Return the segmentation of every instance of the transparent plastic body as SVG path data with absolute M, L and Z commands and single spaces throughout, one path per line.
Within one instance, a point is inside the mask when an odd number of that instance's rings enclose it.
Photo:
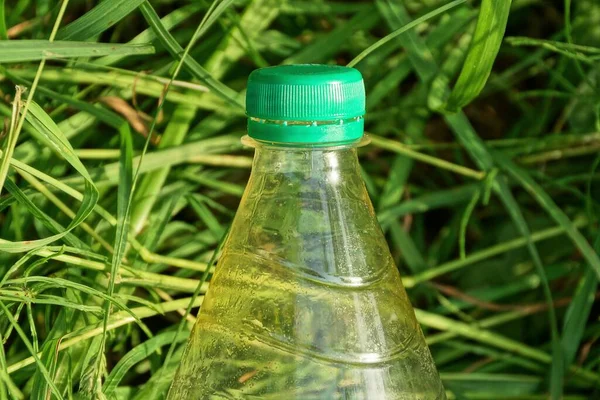
M 351 145 L 330 148 L 282 147 L 255 143 L 256 151 L 252 173 L 194 329 L 168 397 L 172 400 L 211 399 L 359 399 L 430 400 L 446 398 L 443 387 L 369 199 L 359 168 L 356 147 Z

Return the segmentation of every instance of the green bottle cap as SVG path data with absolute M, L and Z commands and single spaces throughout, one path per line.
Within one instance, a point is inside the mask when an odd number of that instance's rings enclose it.
M 346 67 L 327 65 L 289 65 L 258 69 L 249 76 L 246 100 L 249 136 L 257 140 L 286 143 L 299 143 L 332 144 L 349 142 L 358 140 L 362 137 L 364 129 L 365 99 L 365 90 L 362 76 L 358 70 Z

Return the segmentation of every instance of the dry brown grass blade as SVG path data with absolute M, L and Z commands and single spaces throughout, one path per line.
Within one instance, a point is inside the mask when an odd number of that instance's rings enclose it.
M 109 107 L 126 119 L 134 130 L 147 138 L 149 131 L 148 121 L 151 121 L 151 117 L 144 113 L 135 109 L 133 106 L 123 99 L 115 96 L 104 96 L 97 99 L 102 103 Z M 153 134 L 151 141 L 154 145 L 158 144 L 160 140 L 159 136 Z

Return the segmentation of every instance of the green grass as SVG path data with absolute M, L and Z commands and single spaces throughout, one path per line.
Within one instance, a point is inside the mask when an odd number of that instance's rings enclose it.
M 0 340 L 0 399 L 163 399 L 211 276 L 223 240 L 248 177 L 252 152 L 239 144 L 245 128 L 243 101 L 247 76 L 254 68 L 285 63 L 331 63 L 355 65 L 365 76 L 368 96 L 367 127 L 373 142 L 360 151 L 367 187 L 451 399 L 591 399 L 600 395 L 600 321 L 597 317 L 600 235 L 598 230 L 600 142 L 600 5 L 596 0 L 560 1 L 517 0 L 339 1 L 302 0 L 138 1 L 0 1 Z

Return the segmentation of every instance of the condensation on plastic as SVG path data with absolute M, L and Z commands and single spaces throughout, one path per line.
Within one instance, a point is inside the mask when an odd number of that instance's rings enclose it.
M 377 220 L 360 173 L 355 145 L 324 148 L 275 146 L 244 139 L 257 147 L 252 173 L 219 262 L 168 398 L 172 400 L 221 399 L 321 399 L 428 400 L 445 399 L 445 392 Z

